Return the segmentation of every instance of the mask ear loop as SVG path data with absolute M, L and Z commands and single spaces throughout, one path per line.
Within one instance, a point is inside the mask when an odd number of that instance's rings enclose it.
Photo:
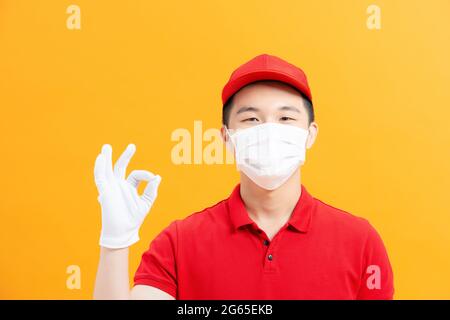
M 303 166 L 305 164 L 306 160 L 306 155 L 307 151 L 309 148 L 307 146 L 308 143 L 308 139 L 311 133 L 309 127 L 307 130 L 307 134 L 305 139 L 304 152 L 304 157 L 303 162 L 302 160 L 300 166 Z
M 310 128 L 309 130 L 309 126 L 307 130 L 308 131 L 305 141 L 305 153 L 309 148 L 307 147 L 308 141 L 309 136 L 310 138 L 311 133 Z
M 225 131 L 228 137 L 226 143 L 226 145 L 230 146 L 231 150 L 230 151 L 234 153 L 235 161 L 236 161 L 236 165 L 238 168 L 238 158 L 239 160 L 238 153 L 238 149 L 231 136 L 231 134 L 226 125 L 224 125 Z
M 229 144 L 231 143 L 232 148 L 233 146 L 233 151 L 237 151 L 236 146 L 232 138 L 231 139 L 231 134 L 226 125 L 224 125 L 225 131 L 227 136 L 227 140 L 226 143 Z

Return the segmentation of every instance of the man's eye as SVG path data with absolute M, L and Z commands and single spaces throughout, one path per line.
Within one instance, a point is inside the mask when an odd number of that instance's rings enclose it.
M 285 117 L 281 117 L 280 120 L 285 121 L 295 120 L 295 119 L 290 117 L 284 116 Z
M 253 117 L 252 118 L 248 118 L 241 121 L 245 122 L 252 122 L 259 121 L 257 118 Z

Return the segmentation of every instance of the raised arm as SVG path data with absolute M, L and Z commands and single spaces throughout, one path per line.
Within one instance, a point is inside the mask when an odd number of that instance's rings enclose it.
M 95 182 L 99 193 L 98 200 L 101 206 L 102 220 L 102 228 L 99 243 L 101 247 L 100 252 L 100 257 L 94 291 L 93 299 L 174 299 L 162 290 L 149 286 L 135 286 L 131 291 L 129 284 L 129 263 L 128 259 L 129 247 L 139 240 L 139 229 L 157 197 L 157 190 L 162 177 L 143 170 L 136 170 L 131 172 L 125 180 L 126 169 L 136 149 L 134 145 L 130 144 L 112 167 L 112 149 L 110 145 L 103 145 L 101 153 L 96 157 L 94 172 Z M 147 185 L 142 195 L 138 194 L 137 187 L 141 181 L 147 181 Z

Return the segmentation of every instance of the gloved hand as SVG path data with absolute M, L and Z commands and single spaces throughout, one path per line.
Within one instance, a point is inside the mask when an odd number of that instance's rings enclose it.
M 95 182 L 99 193 L 98 200 L 101 205 L 102 217 L 102 228 L 99 242 L 101 246 L 109 248 L 122 248 L 130 246 L 139 240 L 139 229 L 155 200 L 157 196 L 157 190 L 161 180 L 160 175 L 155 175 L 147 171 L 139 170 L 132 171 L 125 181 L 126 169 L 128 164 L 136 149 L 135 144 L 129 144 L 112 169 L 112 149 L 109 144 L 103 145 L 101 153 L 96 157 L 94 172 Z M 142 181 L 148 181 L 146 188 L 142 195 L 138 195 L 137 186 Z

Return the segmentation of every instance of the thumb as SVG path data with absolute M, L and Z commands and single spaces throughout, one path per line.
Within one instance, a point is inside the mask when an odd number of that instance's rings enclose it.
M 128 175 L 127 180 L 127 182 L 131 184 L 133 187 L 137 188 L 140 182 L 143 181 L 150 181 L 154 176 L 155 175 L 150 172 L 145 170 L 134 170 Z

